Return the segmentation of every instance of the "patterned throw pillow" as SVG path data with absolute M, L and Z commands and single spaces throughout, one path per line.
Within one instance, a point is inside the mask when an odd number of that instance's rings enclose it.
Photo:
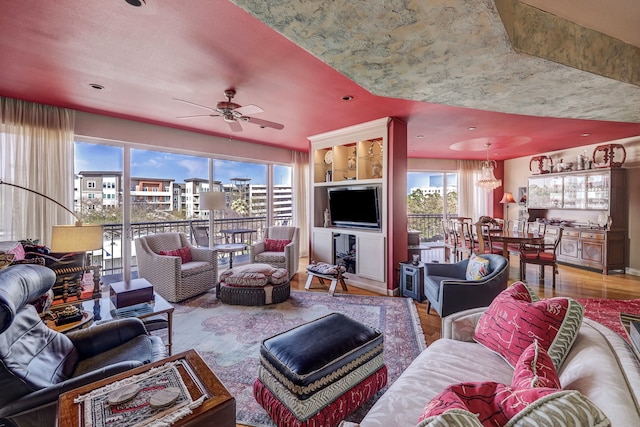
M 489 268 L 490 262 L 488 259 L 472 254 L 468 262 L 466 272 L 466 280 L 480 280 L 491 272 Z
M 291 244 L 291 240 L 283 239 L 268 239 L 268 238 L 264 240 L 265 247 L 265 251 L 272 252 L 283 252 L 286 245 L 287 246 L 290 242 Z
M 561 389 L 559 377 L 551 359 L 545 350 L 538 345 L 538 341 L 536 339 L 530 346 L 526 348 L 515 365 L 511 387 L 530 388 L 539 387 L 554 388 Z
M 528 346 L 536 340 L 543 349 L 547 352 L 554 364 L 556 371 L 560 369 L 581 327 L 584 309 L 578 302 L 570 298 L 558 297 L 540 300 L 523 282 L 516 282 L 497 296 L 479 320 L 474 333 L 474 340 L 502 356 L 511 366 L 515 366 L 520 356 Z
M 605 427 L 612 425 L 606 415 L 587 398 L 576 390 L 560 390 L 553 388 L 518 388 L 492 382 L 482 382 L 478 383 L 463 383 L 450 386 L 432 400 L 425 408 L 419 418 L 417 427 L 467 426 L 474 427 L 482 426 L 487 427 L 503 426 L 508 427 L 555 427 L 560 426 Z
M 495 382 L 470 382 L 451 385 L 432 400 L 424 409 L 418 420 L 418 426 L 422 427 L 434 422 L 434 418 L 442 415 L 453 409 L 467 411 L 476 415 L 480 424 L 487 427 L 492 426 L 503 426 L 522 410 L 544 396 L 558 392 L 558 389 L 542 388 L 515 388 Z
M 158 255 L 169 256 L 179 256 L 182 261 L 182 265 L 192 261 L 192 256 L 191 251 L 189 246 L 186 246 L 179 249 L 167 251 L 160 251 Z

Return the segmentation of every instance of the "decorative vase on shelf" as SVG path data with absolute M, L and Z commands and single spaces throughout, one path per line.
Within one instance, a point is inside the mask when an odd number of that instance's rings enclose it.
M 372 165 L 372 174 L 373 178 L 381 178 L 382 176 L 381 174 L 382 170 L 382 166 L 380 162 L 376 161 L 374 161 Z
M 329 227 L 330 219 L 329 209 L 325 209 L 324 214 L 324 228 Z

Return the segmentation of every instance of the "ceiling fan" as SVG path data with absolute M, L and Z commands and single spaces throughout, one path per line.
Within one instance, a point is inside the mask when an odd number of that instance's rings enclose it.
M 228 101 L 222 101 L 217 103 L 215 108 L 213 108 L 188 101 L 174 98 L 174 100 L 206 109 L 215 113 L 213 114 L 196 115 L 186 116 L 179 116 L 178 119 L 184 119 L 204 117 L 222 117 L 233 132 L 239 132 L 243 130 L 240 122 L 248 122 L 258 125 L 263 128 L 267 127 L 279 130 L 283 129 L 284 125 L 277 123 L 252 117 L 249 115 L 257 114 L 263 112 L 261 108 L 255 105 L 250 105 L 242 106 L 232 101 L 236 93 L 232 88 L 224 91 L 224 94 Z

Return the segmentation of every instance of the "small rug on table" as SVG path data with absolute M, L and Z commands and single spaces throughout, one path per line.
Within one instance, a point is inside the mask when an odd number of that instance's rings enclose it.
M 388 385 L 364 406 L 350 416 L 347 420 L 358 422 L 381 395 L 399 376 L 426 346 L 415 305 L 410 298 L 340 294 L 330 297 L 326 293 L 303 291 L 292 291 L 290 299 L 280 304 L 258 307 L 248 307 L 223 304 L 215 298 L 215 292 L 212 291 L 175 305 L 173 328 L 173 352 L 177 353 L 191 348 L 196 349 L 222 382 L 236 399 L 237 413 L 237 423 L 255 426 L 271 426 L 275 425 L 253 396 L 253 383 L 257 377 L 260 344 L 265 339 L 333 312 L 342 313 L 369 326 L 376 328 L 384 334 L 384 357 L 388 372 Z
M 584 316 L 606 326 L 614 331 L 628 341 L 628 337 L 624 327 L 620 319 L 620 314 L 623 313 L 640 316 L 640 299 L 623 300 L 611 299 L 597 299 L 588 298 L 584 299 L 576 299 L 579 303 L 583 305 L 586 310 Z

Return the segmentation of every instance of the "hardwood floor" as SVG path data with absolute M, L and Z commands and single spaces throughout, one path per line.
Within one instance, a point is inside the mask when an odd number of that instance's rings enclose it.
M 563 265 L 559 265 L 559 271 L 556 281 L 556 288 L 552 288 L 551 268 L 547 268 L 544 284 L 539 282 L 538 266 L 529 265 L 527 269 L 526 283 L 541 297 L 565 296 L 576 298 L 640 299 L 640 277 L 618 273 L 613 273 L 605 276 L 601 273 Z M 441 325 L 441 319 L 433 309 L 430 314 L 426 313 L 427 303 L 416 303 L 421 324 L 428 346 L 440 337 Z M 305 272 L 308 259 L 301 259 L 300 271 L 291 282 L 291 288 L 297 290 L 304 290 L 304 286 L 307 276 Z M 510 265 L 509 283 L 519 280 L 519 264 L 517 256 L 511 256 Z M 378 295 L 374 293 L 349 285 L 349 293 L 365 295 Z M 312 291 L 325 292 L 329 289 L 315 281 Z

